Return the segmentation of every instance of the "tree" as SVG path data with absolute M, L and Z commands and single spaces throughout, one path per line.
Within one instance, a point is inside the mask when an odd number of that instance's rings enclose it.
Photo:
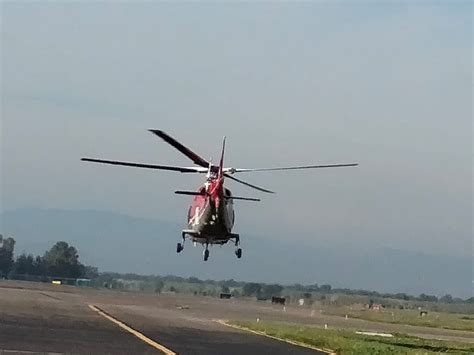
M 440 302 L 449 303 L 453 303 L 453 298 L 450 294 L 446 294 L 446 295 L 440 298 L 439 300 Z
M 36 275 L 38 274 L 33 255 L 28 255 L 24 253 L 17 257 L 17 258 L 13 265 L 11 272 L 14 275 Z
M 0 233 L 0 277 L 6 277 L 11 270 L 14 262 L 13 255 L 14 251 L 15 241 L 12 237 L 4 239 Z
M 221 292 L 224 293 L 229 293 L 230 291 L 229 287 L 227 285 L 223 285 L 221 288 Z
M 261 287 L 260 296 L 261 296 L 265 298 L 269 298 L 273 296 L 278 296 L 280 295 L 283 288 L 281 285 L 275 284 L 272 284 L 268 285 L 263 285 L 262 289 Z
M 243 286 L 242 292 L 243 296 L 246 296 L 259 295 L 262 287 L 261 284 L 257 283 L 245 283 L 244 288 Z
M 193 276 L 188 278 L 188 282 L 193 283 L 203 283 L 203 281 L 202 281 L 196 277 Z
M 38 255 L 38 257 L 37 255 L 34 262 L 35 272 L 36 272 L 35 275 L 39 275 L 44 276 L 46 275 L 46 267 L 45 262 L 44 262 L 42 257 Z
M 431 295 L 427 295 L 423 293 L 419 295 L 418 299 L 419 301 L 436 302 L 438 301 L 438 298 L 435 296 Z
M 404 293 L 398 293 L 394 295 L 394 298 L 404 300 L 409 300 L 410 298 L 411 297 Z
M 240 286 L 239 282 L 236 281 L 232 279 L 228 279 L 230 280 L 226 280 L 220 281 L 220 283 L 222 286 L 226 286 L 230 288 L 231 287 L 235 287 L 233 288 Z
M 50 250 L 45 253 L 43 260 L 48 276 L 64 277 L 73 278 L 78 278 L 83 277 L 85 270 L 84 266 L 79 262 L 79 258 L 77 250 L 73 246 L 69 246 L 67 242 L 61 241 L 55 244 Z
M 160 280 L 156 280 L 154 283 L 154 292 L 157 293 L 161 293 L 162 290 L 164 286 L 164 282 Z
M 84 272 L 83 277 L 87 279 L 95 279 L 99 277 L 99 275 L 98 268 L 93 266 L 84 266 Z
M 332 288 L 331 289 L 331 285 L 327 284 L 323 285 L 322 284 L 319 288 L 320 291 L 325 292 L 330 292 Z

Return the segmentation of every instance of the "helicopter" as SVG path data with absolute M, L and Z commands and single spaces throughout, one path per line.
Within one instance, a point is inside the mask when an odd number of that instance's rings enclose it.
M 231 241 L 235 244 L 235 254 L 239 260 L 242 256 L 242 250 L 240 246 L 240 235 L 232 232 L 235 220 L 234 201 L 238 200 L 245 201 L 261 201 L 257 198 L 234 196 L 229 188 L 224 187 L 224 179 L 229 179 L 261 192 L 272 194 L 276 192 L 249 183 L 235 177 L 234 174 L 247 172 L 268 171 L 280 171 L 357 166 L 358 163 L 320 165 L 311 165 L 269 168 L 244 168 L 224 167 L 225 137 L 223 138 L 221 154 L 219 164 L 215 165 L 200 156 L 163 131 L 155 129 L 148 130 L 172 146 L 192 161 L 197 166 L 187 167 L 160 165 L 90 158 L 81 158 L 82 161 L 96 163 L 149 169 L 175 171 L 182 173 L 193 173 L 206 174 L 206 179 L 203 185 L 196 191 L 177 190 L 174 194 L 193 196 L 193 201 L 188 210 L 187 221 L 187 229 L 182 230 L 181 236 L 182 241 L 177 243 L 176 250 L 180 254 L 184 249 L 186 239 L 190 239 L 194 244 L 199 243 L 204 246 L 203 256 L 204 262 L 209 259 L 209 245 L 223 245 Z

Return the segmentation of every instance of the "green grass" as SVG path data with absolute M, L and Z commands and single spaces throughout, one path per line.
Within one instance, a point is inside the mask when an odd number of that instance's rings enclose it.
M 388 338 L 376 336 L 359 335 L 354 332 L 356 331 L 324 329 L 311 326 L 305 326 L 278 322 L 232 321 L 228 323 L 249 329 L 259 331 L 269 335 L 284 339 L 295 341 L 310 345 L 322 349 L 329 349 L 339 354 L 433 354 L 440 353 L 463 354 L 474 354 L 474 345 L 454 342 L 450 341 L 428 340 L 408 336 L 400 334 L 394 334 L 394 337 Z
M 421 317 L 418 310 L 411 310 L 385 309 L 377 311 L 366 309 L 355 309 L 347 306 L 339 307 L 327 307 L 323 308 L 324 314 L 338 315 L 343 316 L 348 315 L 349 318 L 357 318 L 372 321 L 400 324 L 406 324 L 410 325 L 431 327 L 448 329 L 474 331 L 474 318 L 470 315 L 429 311 L 426 316 Z

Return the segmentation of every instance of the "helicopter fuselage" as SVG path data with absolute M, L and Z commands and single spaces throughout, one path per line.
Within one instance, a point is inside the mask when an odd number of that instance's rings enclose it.
M 230 190 L 223 187 L 217 179 L 209 180 L 198 190 L 188 211 L 187 221 L 188 229 L 182 232 L 190 236 L 192 241 L 204 244 L 225 244 L 230 239 L 236 237 L 231 233 L 235 219 L 235 214 L 233 206 L 232 194 Z

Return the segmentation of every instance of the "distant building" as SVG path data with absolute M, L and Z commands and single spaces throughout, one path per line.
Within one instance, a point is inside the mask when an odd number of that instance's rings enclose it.
M 383 305 L 374 303 L 373 305 L 372 303 L 369 307 L 369 309 L 371 309 L 376 311 L 380 311 L 383 307 Z
M 61 285 L 85 286 L 90 286 L 91 284 L 91 280 L 89 279 L 80 279 L 61 277 L 52 277 L 54 278 L 50 278 L 52 284 Z
M 91 285 L 91 281 L 90 279 L 86 279 L 82 278 L 83 279 L 76 279 L 76 283 L 74 283 L 78 286 L 89 286 Z
M 286 300 L 284 297 L 279 297 L 273 296 L 272 299 L 272 303 L 280 304 L 284 305 Z

